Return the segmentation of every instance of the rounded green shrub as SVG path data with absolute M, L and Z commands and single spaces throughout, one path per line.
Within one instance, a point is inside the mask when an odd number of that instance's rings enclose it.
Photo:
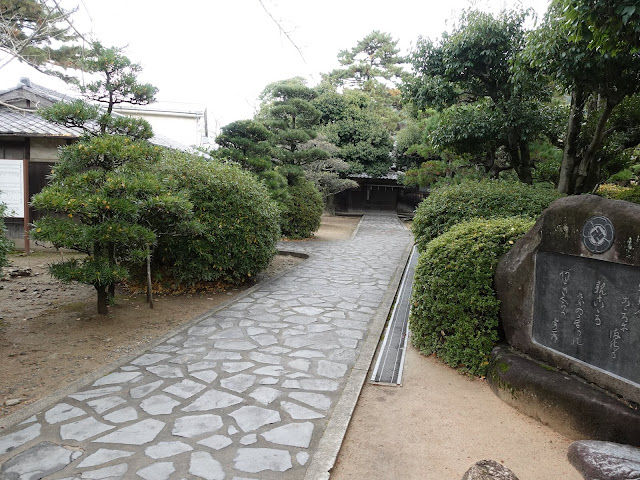
M 296 177 L 289 187 L 289 198 L 284 200 L 281 222 L 282 234 L 288 238 L 297 239 L 310 237 L 319 227 L 324 207 L 322 196 L 314 185 L 303 177 Z
M 8 254 L 13 247 L 13 242 L 8 239 L 5 234 L 6 229 L 4 222 L 4 218 L 6 211 L 6 204 L 0 202 L 0 268 L 8 264 Z
M 442 235 L 428 243 L 421 254 L 415 271 L 410 322 L 413 343 L 425 354 L 434 353 L 449 365 L 476 375 L 485 375 L 490 352 L 498 339 L 498 324 L 499 302 L 493 288 L 493 278 L 499 258 L 510 249 L 514 242 L 531 228 L 533 221 L 522 217 L 504 217 L 489 219 L 476 219 L 456 225 Z
M 171 151 L 164 156 L 158 167 L 158 172 L 169 182 L 176 182 L 179 189 L 186 191 L 189 200 L 193 205 L 196 225 L 188 227 L 189 233 L 181 234 L 160 235 L 153 259 L 161 272 L 168 272 L 173 280 L 185 285 L 201 281 L 243 282 L 267 267 L 276 253 L 276 244 L 280 237 L 279 220 L 279 210 L 264 184 L 252 174 L 235 165 L 205 160 L 197 156 Z
M 562 196 L 549 185 L 544 184 L 528 185 L 515 181 L 480 180 L 482 181 L 467 181 L 459 184 L 444 186 L 436 189 L 418 206 L 412 227 L 418 247 L 422 251 L 427 243 L 460 222 L 476 218 L 490 218 L 508 216 L 523 216 L 536 217 L 554 200 Z

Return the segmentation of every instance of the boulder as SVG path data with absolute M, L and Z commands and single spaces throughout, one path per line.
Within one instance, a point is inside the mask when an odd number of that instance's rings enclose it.
M 492 460 L 482 460 L 477 462 L 466 472 L 462 478 L 462 480 L 518 480 L 517 476 L 508 468 Z
M 572 443 L 568 450 L 568 458 L 570 462 L 581 474 L 585 480 L 640 480 L 640 449 L 627 445 L 609 442 L 585 440 Z

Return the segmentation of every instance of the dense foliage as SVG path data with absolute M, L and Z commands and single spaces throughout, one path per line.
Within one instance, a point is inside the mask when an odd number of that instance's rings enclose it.
M 158 174 L 168 182 L 175 182 L 178 189 L 185 194 L 192 205 L 197 225 L 193 233 L 162 235 L 158 239 L 154 257 L 154 271 L 170 280 L 185 284 L 203 281 L 224 281 L 238 283 L 246 280 L 268 266 L 276 252 L 275 244 L 280 237 L 279 222 L 279 212 L 267 189 L 255 176 L 236 165 L 225 164 L 215 161 L 208 161 L 193 155 L 168 150 L 157 167 Z
M 429 242 L 444 233 L 458 223 L 475 218 L 489 218 L 511 216 L 523 216 L 536 217 L 554 200 L 560 197 L 560 194 L 547 185 L 541 184 L 531 186 L 518 182 L 483 180 L 484 181 L 469 181 L 454 185 L 444 186 L 435 190 L 418 207 L 413 225 L 414 233 L 419 249 L 424 250 Z
M 412 341 L 424 354 L 434 353 L 449 365 L 476 375 L 485 375 L 490 351 L 499 339 L 498 328 L 499 303 L 493 288 L 493 279 L 498 260 L 533 224 L 533 220 L 519 217 L 503 217 L 486 220 L 478 219 L 458 224 L 426 245 L 417 265 L 414 280 L 410 326 L 412 333 Z
M 311 182 L 302 177 L 298 177 L 290 186 L 289 191 L 290 196 L 285 203 L 282 215 L 282 234 L 288 238 L 297 239 L 305 238 L 310 236 L 319 228 L 321 217 L 323 210 L 323 200 L 321 195 Z
M 4 217 L 7 209 L 6 204 L 0 202 L 0 268 L 7 265 L 8 261 L 8 257 L 7 256 L 13 247 L 13 243 L 5 235 L 5 230 Z

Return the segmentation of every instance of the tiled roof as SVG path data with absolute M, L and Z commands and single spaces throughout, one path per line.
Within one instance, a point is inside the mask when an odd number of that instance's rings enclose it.
M 397 180 L 398 176 L 397 172 L 390 171 L 386 174 L 381 176 L 377 176 L 375 177 L 365 173 L 349 174 L 348 177 L 353 179 L 357 178 L 364 179 L 370 179 L 393 180 Z
M 47 121 L 34 112 L 30 112 L 5 108 L 0 108 L 0 135 L 38 137 L 58 137 L 75 138 L 79 137 L 82 133 L 81 129 L 61 126 Z

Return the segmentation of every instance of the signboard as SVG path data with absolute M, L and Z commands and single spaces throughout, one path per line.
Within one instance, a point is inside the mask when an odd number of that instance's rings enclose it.
M 0 202 L 7 204 L 6 217 L 24 217 L 23 160 L 10 160 L 0 159 Z
M 540 251 L 536 253 L 533 334 L 533 341 L 538 344 L 591 365 L 634 383 L 640 385 L 640 268 L 626 265 L 550 252 Z

